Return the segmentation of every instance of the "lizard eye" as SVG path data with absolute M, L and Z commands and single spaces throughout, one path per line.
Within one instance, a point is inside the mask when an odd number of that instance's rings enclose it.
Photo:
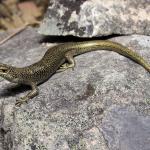
M 0 69 L 0 72 L 5 73 L 7 72 L 7 69 Z

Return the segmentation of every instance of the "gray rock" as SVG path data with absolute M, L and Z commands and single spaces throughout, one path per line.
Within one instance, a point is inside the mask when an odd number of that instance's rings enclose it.
M 102 122 L 102 128 L 103 134 L 105 138 L 108 142 L 109 147 L 113 150 L 149 150 L 150 148 L 150 130 L 149 126 L 150 122 L 150 117 L 139 116 L 139 115 L 135 110 L 134 112 L 134 108 L 128 107 L 124 107 L 126 108 L 121 107 L 113 106 L 107 112 Z
M 28 89 L 27 87 L 17 86 L 4 80 L 0 81 L 0 107 L 1 111 L 0 118 L 0 145 L 2 145 L 2 150 L 8 149 L 23 150 L 32 150 L 36 149 L 49 150 L 100 150 L 114 150 L 115 148 L 121 150 L 128 150 L 132 149 L 141 150 L 148 150 L 149 146 L 150 116 L 150 75 L 144 68 L 130 60 L 114 52 L 102 51 L 96 51 L 81 55 L 75 58 L 76 62 L 76 67 L 74 71 L 70 69 L 64 72 L 55 74 L 46 82 L 39 86 L 40 94 L 19 108 L 14 106 L 16 98 L 26 94 Z M 32 29 L 28 29 L 0 47 L 0 60 L 1 62 L 18 66 L 26 66 L 40 59 L 46 51 L 46 47 L 40 45 L 41 37 Z M 150 47 L 150 37 L 146 36 L 135 35 L 131 36 L 125 36 L 113 38 L 111 40 L 119 42 L 135 50 L 150 62 L 150 55 L 149 51 Z M 33 45 L 31 45 L 32 39 L 34 37 Z
M 132 1 L 130 0 L 119 0 L 121 1 L 115 0 L 75 0 L 49 0 L 49 6 L 47 12 L 39 30 L 39 33 L 46 35 L 70 35 L 82 37 L 93 37 L 110 35 L 115 34 L 121 34 L 125 35 L 132 34 L 139 34 L 150 35 L 150 15 L 149 17 L 150 11 L 150 0 L 143 0 L 145 1 L 137 0 Z

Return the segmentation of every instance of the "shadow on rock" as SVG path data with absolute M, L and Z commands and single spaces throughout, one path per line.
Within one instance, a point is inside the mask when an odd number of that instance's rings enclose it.
M 31 90 L 30 86 L 26 85 L 18 84 L 20 85 L 16 85 L 10 86 L 2 90 L 0 94 L 0 97 L 3 97 L 14 96 L 18 94 L 26 91 Z

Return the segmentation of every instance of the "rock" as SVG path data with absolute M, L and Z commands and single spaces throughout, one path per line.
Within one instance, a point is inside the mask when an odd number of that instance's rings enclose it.
M 108 146 L 111 147 L 111 150 L 149 150 L 150 146 L 150 130 L 149 126 L 150 122 L 150 117 L 139 116 L 139 114 L 131 107 L 130 106 L 126 107 L 121 107 L 113 106 L 107 112 L 102 122 L 102 128 L 103 134 L 105 138 L 108 142 Z
M 145 1 L 137 0 L 132 1 L 130 0 L 106 0 L 108 1 L 102 0 L 56 0 L 49 0 L 49 6 L 46 14 L 42 24 L 38 32 L 45 35 L 70 35 L 82 37 L 93 37 L 110 35 L 115 34 L 124 35 L 135 34 L 139 34 L 150 35 L 150 15 L 149 17 L 150 11 L 150 0 L 143 0 Z
M 73 72 L 70 68 L 64 72 L 58 73 L 54 75 L 46 82 L 39 86 L 40 94 L 19 108 L 14 106 L 17 97 L 25 95 L 29 89 L 23 86 L 17 86 L 4 80 L 0 81 L 0 129 L 0 147 L 2 144 L 2 150 L 7 149 L 24 150 L 28 149 L 57 150 L 70 150 L 78 149 L 95 150 L 99 149 L 106 150 L 112 150 L 116 149 L 125 150 L 135 149 L 146 150 L 149 148 L 150 130 L 150 91 L 150 78 L 149 74 L 144 68 L 130 60 L 114 52 L 102 51 L 96 51 L 81 55 L 75 58 L 76 62 L 76 67 Z M 42 46 L 39 42 L 43 39 L 33 29 L 29 28 L 19 35 L 16 36 L 0 47 L 0 62 L 20 66 L 25 66 L 37 61 L 43 56 L 47 48 Z M 111 39 L 131 48 L 141 54 L 150 63 L 150 55 L 149 51 L 150 47 L 150 37 L 139 35 L 134 35 L 130 36 L 122 36 Z

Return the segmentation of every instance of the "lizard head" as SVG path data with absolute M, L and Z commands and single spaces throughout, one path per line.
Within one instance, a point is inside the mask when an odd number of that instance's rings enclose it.
M 0 63 L 0 76 L 5 79 L 11 82 L 15 82 L 16 84 L 17 80 L 17 76 L 16 72 L 17 68 L 9 65 L 3 64 Z

